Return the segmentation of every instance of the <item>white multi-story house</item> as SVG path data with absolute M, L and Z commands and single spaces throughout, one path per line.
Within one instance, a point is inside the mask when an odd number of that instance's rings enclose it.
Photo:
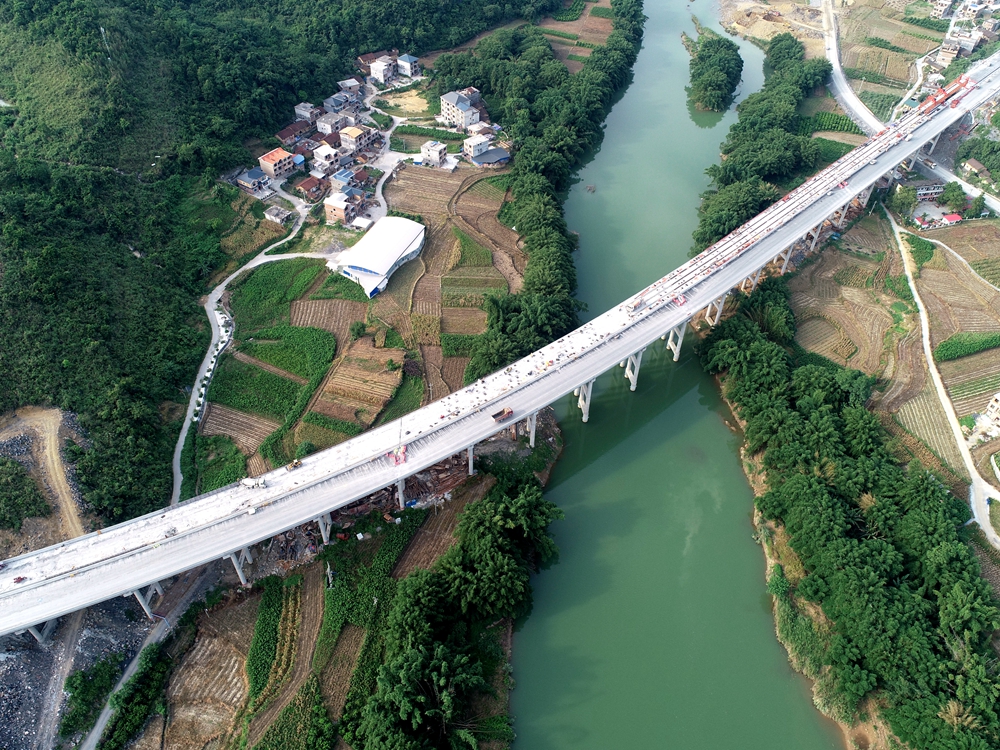
M 464 129 L 479 122 L 479 113 L 468 97 L 458 91 L 453 91 L 440 96 L 442 120 L 453 126 Z
M 384 55 L 371 63 L 370 68 L 372 77 L 383 84 L 387 84 L 396 78 L 397 72 L 397 68 L 396 61 L 387 55 Z
M 397 60 L 397 69 L 399 74 L 412 78 L 417 77 L 421 75 L 421 67 L 418 58 L 408 54 L 403 54 Z
M 490 146 L 490 139 L 483 135 L 476 135 L 466 139 L 463 143 L 463 154 L 470 160 L 479 156 L 489 150 Z
M 312 103 L 303 102 L 296 105 L 294 109 L 296 119 L 313 123 L 325 112 L 322 108 L 314 106 Z
M 347 125 L 346 119 L 342 114 L 331 112 L 320 117 L 316 122 L 317 131 L 323 134 L 330 134 L 338 131 Z
M 446 144 L 435 141 L 427 141 L 421 147 L 421 156 L 424 164 L 432 164 L 440 167 L 447 155 L 447 148 Z
M 343 128 L 340 132 L 342 147 L 346 148 L 352 153 L 366 149 L 374 142 L 378 135 L 378 131 L 365 126 L 350 126 L 352 127 Z

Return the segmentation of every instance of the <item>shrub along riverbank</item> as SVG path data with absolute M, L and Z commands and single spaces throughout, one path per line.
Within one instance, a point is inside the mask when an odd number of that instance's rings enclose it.
M 755 501 L 762 516 L 785 528 L 791 545 L 785 560 L 806 573 L 793 584 L 778 565 L 771 571 L 769 587 L 776 598 L 780 632 L 799 667 L 816 680 L 817 703 L 838 720 L 850 723 L 860 718 L 860 702 L 868 697 L 896 736 L 909 748 L 994 748 L 1000 725 L 996 707 L 1000 686 L 990 640 L 1000 621 L 989 584 L 981 577 L 978 560 L 958 532 L 970 515 L 964 502 L 950 494 L 937 477 L 916 462 L 901 467 L 885 447 L 888 439 L 876 417 L 864 408 L 873 383 L 865 374 L 832 364 L 799 364 L 788 353 L 796 327 L 783 279 L 769 279 L 750 297 L 741 300 L 737 313 L 712 330 L 698 348 L 706 371 L 723 375 L 723 392 L 745 425 L 746 450 L 765 470 L 767 491 Z M 810 615 L 812 605 L 820 605 L 825 621 Z
M 437 88 L 441 92 L 471 85 L 481 89 L 490 109 L 518 145 L 512 162 L 510 186 L 516 201 L 503 211 L 522 237 L 528 261 L 521 293 L 487 297 L 487 331 L 474 342 L 466 376 L 467 383 L 493 372 L 572 330 L 577 325 L 576 276 L 571 253 L 576 242 L 567 229 L 557 195 L 568 187 L 572 171 L 601 140 L 601 127 L 614 95 L 627 81 L 641 41 L 644 18 L 640 0 L 612 0 L 615 26 L 605 45 L 594 50 L 578 73 L 571 75 L 554 55 L 547 39 L 537 28 L 501 29 L 482 41 L 471 52 L 443 55 L 435 62 Z

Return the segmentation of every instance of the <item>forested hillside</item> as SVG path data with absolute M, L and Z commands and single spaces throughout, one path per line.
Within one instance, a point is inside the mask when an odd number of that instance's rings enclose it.
M 392 46 L 415 53 L 456 44 L 505 19 L 532 16 L 557 4 L 559 0 L 526 0 L 502 5 L 436 0 L 303 4 L 280 0 L 208 0 L 202 2 L 103 0 L 15 2 L 0 5 L 0 97 L 16 106 L 0 108 L 0 404 L 0 413 L 27 404 L 52 404 L 78 413 L 91 444 L 70 449 L 86 501 L 107 520 L 121 520 L 166 504 L 170 489 L 170 456 L 178 425 L 165 423 L 160 410 L 165 401 L 184 401 L 209 336 L 197 301 L 212 270 L 222 263 L 218 223 L 192 214 L 191 192 L 209 190 L 220 170 L 248 161 L 244 139 L 270 134 L 288 119 L 296 101 L 329 95 L 358 53 Z M 201 213 L 212 214 L 211 195 Z

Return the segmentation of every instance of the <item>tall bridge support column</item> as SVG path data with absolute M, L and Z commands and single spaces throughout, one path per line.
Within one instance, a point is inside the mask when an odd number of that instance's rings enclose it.
M 630 381 L 631 385 L 630 390 L 634 392 L 636 390 L 638 374 L 641 364 L 642 356 L 645 350 L 645 347 L 634 354 L 629 356 L 625 367 L 625 377 Z
M 720 320 L 726 300 L 728 297 L 728 292 L 716 300 L 709 303 L 705 310 L 705 315 L 711 326 L 717 325 Z M 713 317 L 713 307 L 714 309 L 714 320 Z
M 578 397 L 578 407 L 583 411 L 582 421 L 586 423 L 589 419 L 589 412 L 591 401 L 593 385 L 595 381 L 591 380 L 580 387 L 574 390 L 574 395 Z
M 847 202 L 843 207 L 837 210 L 839 216 L 834 223 L 837 228 L 842 228 L 846 220 L 846 216 L 849 209 L 853 200 Z
M 253 564 L 253 558 L 249 548 L 245 547 L 239 551 L 239 557 L 235 551 L 227 556 L 232 562 L 242 585 L 246 586 L 248 582 L 243 570 L 243 563 Z
M 474 444 L 469 446 L 467 450 L 468 464 L 468 475 L 472 477 L 475 473 L 474 464 Z
M 396 481 L 396 486 L 399 508 L 404 510 L 405 506 L 405 478 L 401 478 Z
M 529 433 L 529 447 L 534 448 L 535 446 L 535 441 L 537 418 L 537 411 L 528 415 L 526 419 L 526 428 Z
M 153 582 L 149 587 L 144 595 L 140 589 L 133 590 L 130 594 L 135 597 L 150 620 L 154 620 L 153 613 L 150 607 L 150 603 L 152 599 L 152 595 L 154 591 L 160 596 L 163 597 L 163 592 L 158 582 Z
M 745 279 L 740 285 L 740 291 L 746 292 L 747 282 L 750 282 L 750 293 L 754 292 L 761 276 L 764 268 L 759 269 L 753 274 Z
M 682 343 L 689 321 L 685 321 L 672 329 L 665 335 L 660 338 L 665 341 L 665 349 L 673 351 L 673 361 L 679 361 Z
M 21 630 L 15 631 L 14 635 L 21 635 L 26 632 L 31 634 L 39 645 L 44 645 L 54 631 L 58 623 L 58 618 L 54 618 L 49 621 L 33 625 Z
M 941 136 L 940 132 L 935 138 L 928 142 L 930 144 L 926 151 L 928 155 L 932 154 Z
M 332 521 L 330 514 L 326 513 L 315 519 L 315 521 L 319 527 L 324 545 L 329 544 Z
M 818 241 L 822 233 L 822 222 L 820 225 L 813 229 L 811 229 L 807 235 L 812 235 L 812 240 L 811 238 L 808 252 L 811 253 L 813 252 Z

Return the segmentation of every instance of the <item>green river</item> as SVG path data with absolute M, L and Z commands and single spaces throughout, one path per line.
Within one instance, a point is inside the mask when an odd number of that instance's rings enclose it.
M 739 438 L 724 423 L 729 417 L 713 381 L 703 374 L 690 349 L 691 337 L 678 364 L 657 345 L 647 349 L 635 394 L 617 368 L 597 381 L 589 424 L 583 425 L 569 397 L 556 405 L 567 444 L 547 493 L 567 514 L 552 529 L 561 550 L 560 560 L 534 579 L 535 603 L 530 617 L 515 635 L 513 711 L 520 750 L 599 750 L 641 748 L 809 750 L 843 747 L 839 731 L 813 708 L 808 683 L 790 669 L 784 649 L 778 644 L 765 588 L 763 554 L 751 537 L 752 495 L 739 464 Z M 693 114 L 685 100 L 689 58 L 678 36 L 683 29 L 693 34 L 692 11 L 715 26 L 716 11 L 700 0 L 687 7 L 679 0 L 646 0 L 645 42 L 631 84 L 609 115 L 603 148 L 582 171 L 565 207 L 569 226 L 580 233 L 579 296 L 590 307 L 583 317 L 597 315 L 686 260 L 699 196 L 708 183 L 703 170 L 718 158 L 718 146 L 736 115 Z M 743 96 L 763 84 L 762 51 L 742 42 L 744 62 Z

